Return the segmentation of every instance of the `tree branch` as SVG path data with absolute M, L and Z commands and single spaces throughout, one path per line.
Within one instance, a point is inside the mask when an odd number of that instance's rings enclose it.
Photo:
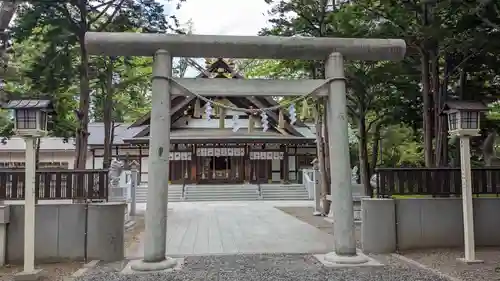
M 113 12 L 106 21 L 106 22 L 102 24 L 98 29 L 97 27 L 97 31 L 100 32 L 106 29 L 109 24 L 113 21 L 115 17 L 121 9 L 122 6 L 125 1 L 126 0 L 120 0 L 120 1 Z M 98 20 L 103 14 L 102 12 L 95 20 L 94 18 L 94 22 Z M 106 11 L 111 5 L 111 4 L 104 10 Z
M 89 8 L 89 13 L 91 13 L 97 11 L 97 9 L 104 7 L 104 6 L 112 4 L 115 0 L 111 0 L 107 2 L 104 2 L 98 5 L 93 7 L 90 10 Z
M 74 30 L 78 30 L 80 27 L 80 23 L 76 22 L 73 18 L 66 5 L 62 6 L 56 5 L 56 9 L 60 11 L 68 20 L 71 26 L 74 27 Z

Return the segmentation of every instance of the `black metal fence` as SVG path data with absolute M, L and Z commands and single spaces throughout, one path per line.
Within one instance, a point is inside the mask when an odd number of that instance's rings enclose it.
M 461 187 L 462 178 L 460 168 L 377 168 L 376 172 L 378 176 L 377 181 L 376 196 L 381 197 L 388 197 L 394 195 L 420 195 L 447 196 L 451 195 L 460 196 L 462 192 Z M 471 175 L 472 189 L 474 194 L 493 194 L 500 195 L 500 167 L 489 167 L 485 168 L 472 168 Z
M 78 199 L 107 200 L 108 196 L 108 174 L 107 170 L 68 170 L 64 169 L 58 170 L 44 170 L 36 171 L 36 178 L 35 191 L 38 199 L 45 200 L 70 199 Z M 24 170 L 4 169 L 0 171 L 0 200 L 24 200 L 25 184 L 25 174 Z

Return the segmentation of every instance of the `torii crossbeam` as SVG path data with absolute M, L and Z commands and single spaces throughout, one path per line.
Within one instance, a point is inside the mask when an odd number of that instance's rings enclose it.
M 124 33 L 100 33 L 88 32 L 85 41 L 89 54 L 94 55 L 121 56 L 154 56 L 152 92 L 152 105 L 149 153 L 150 178 L 148 187 L 144 255 L 143 261 L 132 266 L 136 270 L 147 271 L 171 268 L 177 263 L 173 260 L 165 257 L 166 247 L 166 225 L 168 197 L 170 130 L 170 99 L 172 94 L 225 95 L 230 96 L 303 95 L 313 91 L 318 95 L 327 95 L 328 101 L 326 111 L 328 119 L 328 137 L 333 145 L 329 146 L 332 206 L 335 226 L 334 240 L 335 248 L 333 252 L 325 255 L 324 259 L 329 262 L 343 264 L 361 264 L 367 262 L 367 258 L 357 254 L 355 240 L 349 150 L 345 84 L 344 77 L 344 59 L 361 60 L 402 60 L 406 50 L 405 41 L 398 39 L 375 39 L 251 36 L 183 35 Z M 266 81 L 213 79 L 214 80 L 180 79 L 172 79 L 172 57 L 214 57 L 239 58 L 325 60 L 325 80 Z

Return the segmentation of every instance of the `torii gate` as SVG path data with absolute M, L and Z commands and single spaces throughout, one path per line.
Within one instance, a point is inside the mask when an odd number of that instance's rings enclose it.
M 132 266 L 133 271 L 151 271 L 172 268 L 177 264 L 176 260 L 166 257 L 166 238 L 169 168 L 170 128 L 170 111 L 171 95 L 194 94 L 198 96 L 299 96 L 310 93 L 320 96 L 327 96 L 328 136 L 332 145 L 329 146 L 332 202 L 334 226 L 334 251 L 325 256 L 325 260 L 333 263 L 352 264 L 359 264 L 367 262 L 366 258 L 356 253 L 351 182 L 344 68 L 344 59 L 357 60 L 400 60 L 404 58 L 406 48 L 405 41 L 398 39 L 373 39 L 247 36 L 187 35 L 90 32 L 86 34 L 85 42 L 89 54 L 94 55 L 119 56 L 154 56 L 152 91 L 151 133 L 149 144 L 149 182 L 147 198 L 144 256 L 142 261 Z M 238 58 L 325 60 L 325 79 L 281 80 L 205 79 L 172 79 L 172 57 L 215 57 Z

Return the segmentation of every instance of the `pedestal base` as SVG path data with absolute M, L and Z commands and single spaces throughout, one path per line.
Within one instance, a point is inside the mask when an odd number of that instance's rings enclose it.
M 121 272 L 123 274 L 152 273 L 159 272 L 167 272 L 180 269 L 183 263 L 183 259 L 176 259 L 168 257 L 164 260 L 159 262 L 145 262 L 142 260 L 134 260 L 130 261 L 127 265 Z
M 41 280 L 43 276 L 42 273 L 43 273 L 42 269 L 35 269 L 35 270 L 27 272 L 25 271 L 20 272 L 15 275 L 14 278 L 15 281 L 34 281 Z
M 374 266 L 384 266 L 374 259 L 367 256 L 360 252 L 353 256 L 344 256 L 338 255 L 334 252 L 322 255 L 315 255 L 316 259 L 322 263 L 326 267 L 351 267 Z
M 477 264 L 484 263 L 484 261 L 482 260 L 467 260 L 464 258 L 458 258 L 457 261 L 458 261 L 465 264 Z

